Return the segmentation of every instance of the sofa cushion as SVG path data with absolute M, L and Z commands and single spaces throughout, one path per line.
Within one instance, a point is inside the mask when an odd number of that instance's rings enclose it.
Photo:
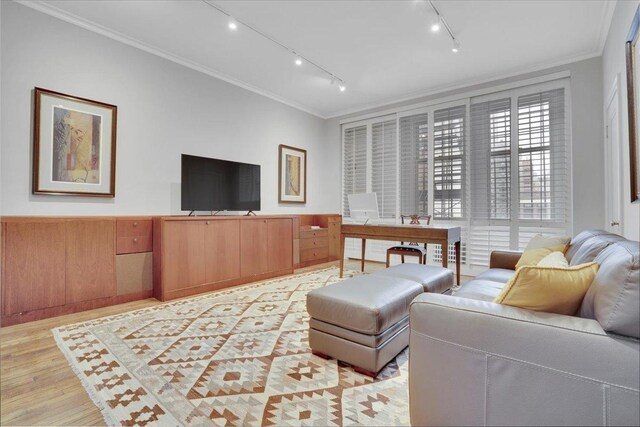
M 579 308 L 586 293 L 593 281 L 598 269 L 598 264 L 594 262 L 566 268 L 556 267 L 525 266 L 517 270 L 513 278 L 506 284 L 501 292 L 493 302 L 532 310 L 565 315 L 575 315 Z
M 595 260 L 600 266 L 599 270 L 583 301 L 579 316 L 598 320 L 605 331 L 635 338 L 640 338 L 640 282 L 639 269 L 640 247 L 639 242 L 625 240 L 611 245 L 601 252 Z
M 442 267 L 411 263 L 402 263 L 386 269 L 373 272 L 372 275 L 379 275 L 402 278 L 423 284 L 424 292 L 443 293 L 452 288 L 454 272 Z
M 487 270 L 475 277 L 476 280 L 485 280 L 497 282 L 504 283 L 508 282 L 515 273 L 515 271 L 510 269 L 496 268 L 492 268 Z
M 458 290 L 454 292 L 453 296 L 477 300 L 492 302 L 506 284 L 504 283 L 487 280 L 474 279 L 462 285 Z
M 417 282 L 395 277 L 389 277 L 381 275 L 360 275 L 337 283 L 313 290 L 307 294 L 307 311 L 312 318 L 364 334 L 376 335 L 381 333 L 408 315 L 410 304 L 414 297 L 423 293 L 423 286 Z
M 572 239 L 568 248 L 565 253 L 567 260 L 571 263 L 572 259 L 576 253 L 586 241 L 596 236 L 603 235 L 607 235 L 612 233 L 603 230 L 597 229 L 592 229 L 583 231 L 577 235 Z
M 570 266 L 573 266 L 594 261 L 595 259 L 605 248 L 614 243 L 627 240 L 625 238 L 615 234 L 606 233 L 606 234 L 598 235 L 587 239 L 573 255 L 569 263 Z

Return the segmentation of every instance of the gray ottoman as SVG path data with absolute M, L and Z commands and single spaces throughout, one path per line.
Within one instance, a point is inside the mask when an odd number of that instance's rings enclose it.
M 416 296 L 424 292 L 423 285 L 415 281 L 380 274 L 357 276 L 332 285 L 313 290 L 307 294 L 307 309 L 310 316 L 309 343 L 313 353 L 321 357 L 338 359 L 352 365 L 356 371 L 374 377 L 391 360 L 408 345 L 409 333 L 408 326 L 409 304 Z
M 377 275 L 401 278 L 414 281 L 422 284 L 425 292 L 446 294 L 450 294 L 454 281 L 454 272 L 442 267 L 410 263 L 402 263 L 386 269 L 373 272 L 372 275 Z

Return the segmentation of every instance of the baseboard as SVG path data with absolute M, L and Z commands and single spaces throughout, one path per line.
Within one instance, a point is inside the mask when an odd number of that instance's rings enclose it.
M 145 299 L 152 297 L 153 290 L 147 290 L 123 295 L 119 295 L 87 301 L 67 304 L 60 306 L 28 311 L 7 315 L 0 316 L 0 327 L 10 326 L 23 323 L 45 319 L 104 307 Z

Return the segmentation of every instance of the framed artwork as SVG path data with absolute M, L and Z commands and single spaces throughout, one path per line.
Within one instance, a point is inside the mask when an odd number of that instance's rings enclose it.
M 306 203 L 306 181 L 307 155 L 306 150 L 280 144 L 279 149 L 279 202 L 284 203 Z
M 640 43 L 638 43 L 640 22 L 640 5 L 636 10 L 625 46 L 626 50 L 627 95 L 628 107 L 629 142 L 631 202 L 636 203 L 640 203 L 640 115 L 638 111 L 640 107 L 640 81 L 638 61 L 640 58 Z
M 60 93 L 40 88 L 35 88 L 35 94 L 33 164 L 33 194 L 71 195 L 105 197 L 115 197 L 115 173 L 117 110 L 116 106 Z

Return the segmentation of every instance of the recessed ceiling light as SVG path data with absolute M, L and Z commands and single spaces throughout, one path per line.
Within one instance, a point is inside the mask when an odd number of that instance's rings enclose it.
M 231 21 L 230 23 L 229 21 L 228 28 L 232 30 L 236 30 L 237 28 L 237 24 L 235 22 Z
M 346 86 L 344 84 L 340 84 L 339 87 L 340 92 L 344 92 L 346 90 Z
M 434 32 L 438 32 L 440 29 L 440 24 L 438 23 L 434 23 L 431 27 L 431 31 Z
M 295 65 L 300 66 L 304 63 L 303 62 L 301 58 L 296 58 L 295 63 Z

